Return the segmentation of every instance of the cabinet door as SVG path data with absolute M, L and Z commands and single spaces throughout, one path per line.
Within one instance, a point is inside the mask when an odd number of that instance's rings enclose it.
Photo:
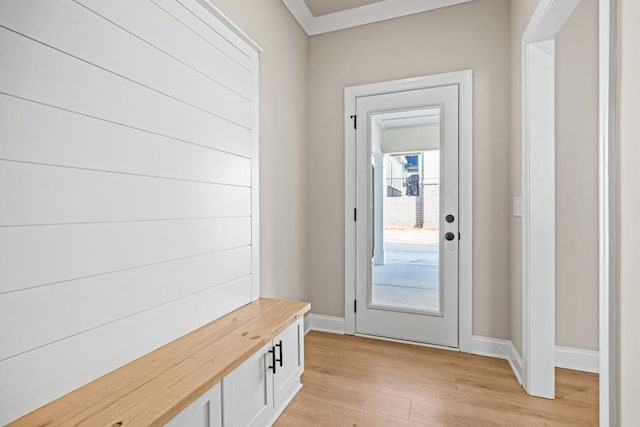
M 301 318 L 287 328 L 273 339 L 277 358 L 282 360 L 278 362 L 276 375 L 274 376 L 275 398 L 275 406 L 278 410 L 283 409 L 301 388 L 300 377 L 304 370 L 304 347 L 303 342 L 304 338 L 302 318 Z
M 269 367 L 273 362 L 273 354 L 268 352 L 273 348 L 271 342 L 251 356 L 238 367 L 224 378 L 222 382 L 223 394 L 223 418 L 225 427 L 246 427 L 250 426 L 263 427 L 272 419 L 274 412 L 273 387 L 273 372 Z
M 168 427 L 222 427 L 222 412 L 221 407 L 222 403 L 220 382 L 201 396 L 185 409 L 165 425 Z

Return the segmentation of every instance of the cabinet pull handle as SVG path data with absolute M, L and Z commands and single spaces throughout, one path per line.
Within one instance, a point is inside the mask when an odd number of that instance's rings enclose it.
M 279 358 L 274 361 L 279 362 L 279 366 L 282 367 L 283 365 L 283 353 L 282 340 L 280 340 L 278 344 L 277 344 L 274 346 L 279 348 Z
M 275 347 L 273 347 L 267 352 L 270 353 L 272 356 L 272 365 L 270 365 L 269 364 L 268 369 L 272 369 L 274 375 L 275 373 L 276 375 L 276 364 Z

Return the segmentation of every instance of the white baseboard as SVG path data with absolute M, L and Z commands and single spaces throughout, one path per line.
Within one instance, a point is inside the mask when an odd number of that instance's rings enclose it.
M 510 340 L 499 339 L 479 336 L 472 336 L 472 350 L 473 354 L 503 359 L 508 361 L 519 383 L 522 384 L 523 372 L 523 364 L 521 355 Z M 594 373 L 599 373 L 599 352 L 558 346 L 555 351 L 556 367 Z M 344 335 L 344 318 L 310 313 L 305 318 L 305 334 L 310 330 Z
M 599 352 L 597 351 L 579 349 L 557 346 L 555 353 L 556 367 L 573 370 L 595 373 L 599 373 Z
M 477 336 L 472 336 L 472 353 L 474 354 L 508 360 L 510 349 L 511 341 L 507 340 Z
M 308 330 L 324 332 L 344 335 L 344 317 L 338 317 L 315 314 L 312 313 L 308 315 Z M 305 332 L 308 332 L 305 325 Z
M 522 358 L 517 350 L 511 341 L 478 336 L 473 336 L 472 341 L 472 353 L 474 354 L 497 358 L 508 360 L 519 382 L 522 383 Z M 557 346 L 555 352 L 555 367 L 593 373 L 599 373 L 599 352 L 587 350 Z
M 522 359 L 518 351 L 510 340 L 506 340 L 479 336 L 472 336 L 472 353 L 474 354 L 507 360 L 509 363 L 519 383 L 522 384 Z
M 519 384 L 522 385 L 523 383 L 523 363 L 522 358 L 520 354 L 512 342 L 509 342 L 509 353 L 508 360 L 513 372 Z

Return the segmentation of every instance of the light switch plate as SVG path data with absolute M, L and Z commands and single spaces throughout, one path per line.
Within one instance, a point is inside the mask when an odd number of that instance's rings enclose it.
M 520 196 L 514 196 L 513 199 L 513 216 L 516 217 L 522 217 L 523 213 L 522 208 L 522 197 Z

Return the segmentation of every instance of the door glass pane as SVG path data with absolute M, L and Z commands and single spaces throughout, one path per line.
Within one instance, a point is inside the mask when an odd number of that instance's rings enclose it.
M 394 310 L 409 311 L 423 311 L 436 314 L 441 313 L 442 289 L 440 269 L 440 181 L 441 157 L 440 106 L 416 110 L 389 112 L 372 115 L 370 134 L 372 167 L 371 180 L 371 258 L 370 305 Z

